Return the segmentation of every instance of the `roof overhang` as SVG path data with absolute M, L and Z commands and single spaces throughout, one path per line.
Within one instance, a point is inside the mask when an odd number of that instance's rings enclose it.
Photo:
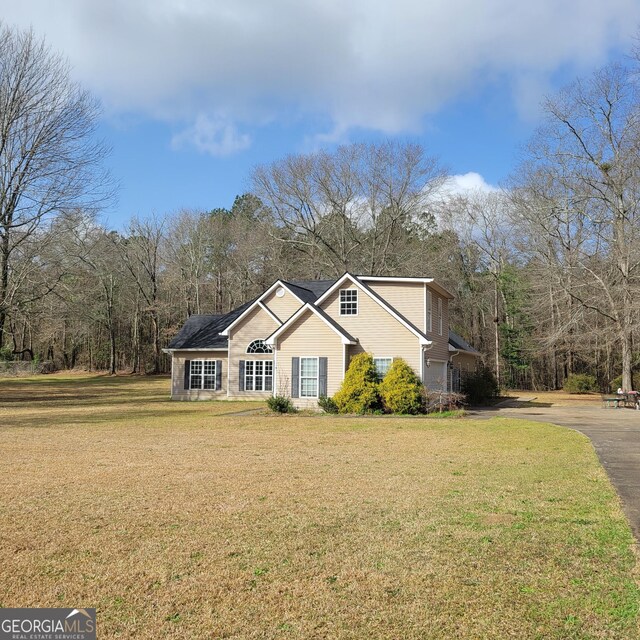
M 480 353 L 476 351 L 471 351 L 459 348 L 454 347 L 453 345 L 449 344 L 448 347 L 449 352 L 457 352 L 453 355 L 457 355 L 459 353 L 471 355 L 477 357 L 481 357 Z
M 340 278 L 321 296 L 316 300 L 315 305 L 318 306 L 331 295 L 342 286 L 345 282 L 350 281 L 357 287 L 383 308 L 399 322 L 419 339 L 420 345 L 428 346 L 432 344 L 432 341 L 428 340 L 424 335 L 406 320 L 402 317 L 381 298 L 369 289 L 364 283 L 365 277 L 362 278 L 363 282 L 359 282 L 359 277 L 354 276 L 347 272 Z
M 198 352 L 221 351 L 228 351 L 228 347 L 210 347 L 208 348 L 163 348 L 161 352 L 168 354 L 179 351 Z
M 296 322 L 302 315 L 308 311 L 312 312 L 340 337 L 342 344 L 354 345 L 358 342 L 342 331 L 325 317 L 325 314 L 314 305 L 310 303 L 305 303 L 301 308 L 279 327 L 265 340 L 265 344 L 275 345 L 278 337 L 288 328 Z

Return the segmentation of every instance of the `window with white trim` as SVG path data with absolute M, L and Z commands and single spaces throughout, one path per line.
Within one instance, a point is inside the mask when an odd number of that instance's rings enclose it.
M 437 304 L 437 313 L 438 331 L 439 335 L 443 335 L 443 306 L 442 299 L 438 297 Z
M 426 295 L 426 332 L 432 332 L 433 328 L 433 324 L 432 321 L 433 317 L 432 302 L 432 294 L 430 290 L 427 290 Z
M 382 380 L 384 378 L 392 364 L 393 358 L 389 357 L 379 358 L 374 357 L 373 359 L 376 370 L 377 375 L 379 380 Z
M 273 391 L 273 360 L 247 360 L 244 364 L 244 374 L 245 378 L 244 387 L 245 391 Z
M 342 289 L 340 292 L 340 299 L 339 316 L 358 315 L 358 289 Z
M 300 357 L 300 388 L 299 397 L 309 397 L 314 398 L 318 397 L 318 390 L 319 386 L 318 382 L 319 374 L 319 361 L 318 357 Z
M 273 352 L 273 348 L 269 345 L 266 344 L 264 340 L 259 339 L 257 340 L 253 340 L 248 346 L 246 350 L 246 354 L 269 354 Z
M 189 387 L 193 390 L 203 389 L 206 390 L 216 390 L 216 360 L 191 360 L 190 365 Z

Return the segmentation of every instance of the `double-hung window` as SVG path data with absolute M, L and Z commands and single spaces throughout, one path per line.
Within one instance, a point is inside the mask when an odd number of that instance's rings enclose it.
M 432 309 L 432 295 L 431 291 L 427 290 L 426 295 L 426 332 L 432 332 L 433 328 L 432 318 L 433 314 Z
M 301 398 L 305 397 L 309 397 L 313 398 L 318 397 L 319 362 L 318 357 L 300 357 L 300 391 L 299 395 Z
M 273 360 L 247 360 L 244 364 L 244 370 L 245 380 L 244 387 L 245 391 L 273 391 Z
M 190 365 L 190 389 L 216 390 L 216 360 L 191 360 Z
M 383 379 L 391 366 L 393 358 L 389 357 L 379 358 L 373 357 L 377 375 L 379 380 Z
M 438 331 L 439 335 L 443 335 L 443 306 L 442 299 L 438 297 L 437 304 L 437 313 Z
M 339 315 L 341 316 L 358 315 L 358 289 L 342 289 L 340 292 L 340 300 Z

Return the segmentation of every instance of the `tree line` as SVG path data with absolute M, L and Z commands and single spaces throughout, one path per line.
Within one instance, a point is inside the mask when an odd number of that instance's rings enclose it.
M 432 276 L 455 294 L 450 314 L 452 328 L 479 349 L 503 386 L 555 389 L 572 373 L 592 373 L 602 388 L 621 373 L 624 388 L 632 388 L 631 374 L 638 361 L 639 264 L 640 130 L 637 65 L 610 65 L 572 84 L 545 102 L 543 123 L 534 134 L 511 178 L 500 191 L 452 193 L 446 170 L 418 144 L 398 140 L 344 145 L 334 150 L 292 155 L 254 169 L 249 192 L 238 196 L 231 207 L 131 219 L 124 229 L 115 232 L 100 222 L 99 214 L 116 192 L 102 166 L 108 148 L 94 137 L 100 109 L 94 99 L 71 79 L 65 61 L 32 33 L 0 27 L 0 358 L 7 360 L 50 360 L 62 368 L 159 373 L 171 365 L 162 350 L 190 314 L 221 314 L 253 298 L 277 279 L 291 280 L 339 277 L 344 271 L 375 275 Z

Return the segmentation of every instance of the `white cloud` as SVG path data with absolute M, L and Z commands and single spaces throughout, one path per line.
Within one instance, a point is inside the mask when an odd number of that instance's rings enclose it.
M 247 149 L 251 144 L 251 139 L 249 135 L 239 133 L 235 125 L 221 117 L 212 118 L 200 113 L 196 118 L 194 124 L 173 136 L 171 145 L 175 149 L 182 149 L 191 147 L 202 153 L 206 153 L 215 156 L 226 156 Z
M 247 139 L 223 125 L 211 133 L 197 133 L 199 113 L 233 113 L 233 121 L 255 125 L 269 120 L 309 116 L 329 123 L 328 132 L 342 132 L 357 126 L 389 133 L 420 131 L 425 115 L 438 111 L 456 97 L 485 87 L 487 83 L 506 79 L 512 89 L 514 103 L 524 117 L 531 118 L 550 78 L 561 68 L 579 72 L 604 62 L 612 47 L 627 46 L 640 20 L 640 3 L 635 0 L 538 0 L 529 3 L 510 0 L 396 0 L 392 2 L 325 0 L 113 0 L 0 0 L 0 14 L 7 23 L 16 23 L 46 34 L 54 47 L 67 53 L 80 80 L 100 95 L 112 113 L 141 113 L 172 122 L 193 123 L 195 145 L 213 149 L 246 148 Z
M 450 176 L 442 188 L 442 193 L 450 197 L 457 195 L 467 195 L 474 192 L 489 193 L 495 193 L 501 190 L 497 187 L 486 182 L 482 175 L 476 172 L 467 172 L 469 173 Z

